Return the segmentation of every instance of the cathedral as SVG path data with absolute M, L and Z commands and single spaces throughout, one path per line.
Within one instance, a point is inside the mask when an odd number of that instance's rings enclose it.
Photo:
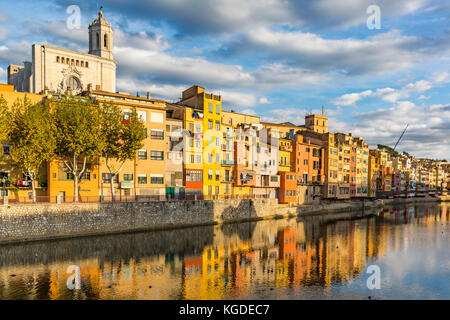
M 20 92 L 41 93 L 45 91 L 56 93 L 68 93 L 77 94 L 84 90 L 91 89 L 115 92 L 116 86 L 116 62 L 113 58 L 113 29 L 103 16 L 101 9 L 97 17 L 89 27 L 89 53 L 84 53 L 46 45 L 32 44 L 32 62 L 26 61 L 23 66 L 13 65 L 8 65 L 8 84 L 14 85 L 15 90 Z

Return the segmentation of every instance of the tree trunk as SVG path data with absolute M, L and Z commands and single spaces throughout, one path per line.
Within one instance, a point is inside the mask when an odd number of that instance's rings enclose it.
M 74 178 L 74 197 L 73 201 L 76 202 L 78 202 L 79 199 L 78 194 L 78 177 L 75 173 Z
M 32 194 L 32 199 L 33 203 L 36 203 L 36 192 L 34 182 L 34 178 L 31 178 Z
M 110 173 L 110 178 L 111 180 L 110 184 L 111 188 L 111 201 L 115 202 L 115 198 L 114 181 L 115 175 L 112 174 L 114 173 Z

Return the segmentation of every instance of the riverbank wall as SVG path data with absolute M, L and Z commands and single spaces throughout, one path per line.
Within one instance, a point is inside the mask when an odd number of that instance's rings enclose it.
M 408 199 L 389 199 L 369 201 L 347 201 L 308 206 L 292 207 L 278 203 L 278 199 L 244 199 L 236 200 L 172 201 L 96 203 L 32 204 L 16 204 L 0 206 L 0 243 L 9 243 L 108 234 L 170 229 L 197 226 L 273 219 L 307 215 L 334 215 L 347 212 L 358 211 L 370 213 L 374 209 L 385 206 L 446 200 L 438 198 L 412 198 Z

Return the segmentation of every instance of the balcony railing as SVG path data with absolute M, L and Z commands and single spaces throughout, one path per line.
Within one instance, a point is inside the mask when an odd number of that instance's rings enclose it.
M 222 165 L 225 166 L 234 166 L 235 163 L 234 160 L 222 160 Z

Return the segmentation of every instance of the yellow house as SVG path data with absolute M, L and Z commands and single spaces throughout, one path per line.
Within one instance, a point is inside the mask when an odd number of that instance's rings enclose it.
M 74 197 L 74 183 L 72 174 L 68 172 L 63 162 L 59 159 L 56 159 L 49 162 L 47 166 L 48 186 L 48 190 L 47 194 L 50 202 L 57 202 L 57 198 L 59 195 L 61 202 L 72 202 Z M 93 159 L 86 164 L 86 170 L 80 180 L 78 186 L 79 202 L 95 202 L 99 201 L 99 182 L 98 159 Z M 50 104 L 51 106 L 56 104 L 61 99 L 65 99 L 64 95 L 50 94 L 46 96 L 45 102 Z M 83 163 L 79 163 L 79 167 L 82 167 Z M 88 99 L 87 96 L 81 99 Z
M 287 139 L 283 138 L 279 138 L 279 164 L 278 171 L 285 172 L 290 172 L 291 170 L 291 153 L 293 148 L 292 145 L 292 140 Z
M 222 141 L 221 120 L 222 98 L 211 93 L 206 93 L 204 88 L 196 85 L 184 91 L 183 90 L 181 104 L 188 106 L 203 112 L 203 159 L 203 193 L 206 198 L 214 198 L 220 195 L 220 191 L 221 179 L 220 175 L 221 167 L 221 157 L 222 153 L 221 148 Z
M 8 196 L 10 202 L 18 201 L 25 202 L 32 201 L 31 196 L 31 186 L 24 178 L 22 172 L 13 167 L 10 156 L 10 146 L 8 141 L 0 141 L 0 196 Z M 21 100 L 28 99 L 33 103 L 41 103 L 46 96 L 44 95 L 20 92 L 16 92 L 13 85 L 0 84 L 0 97 L 4 98 L 10 108 L 16 101 Z M 39 172 L 39 181 L 35 181 L 37 201 L 47 201 L 47 165 L 44 165 Z
M 131 114 L 133 109 L 135 109 L 140 120 L 144 123 L 145 129 L 143 147 L 137 152 L 136 157 L 132 160 L 127 160 L 118 176 L 115 177 L 114 186 L 117 199 L 138 196 L 139 199 L 162 199 L 165 195 L 166 144 L 166 119 L 165 102 L 160 100 L 150 98 L 150 93 L 148 92 L 146 97 L 137 97 L 124 92 L 113 93 L 102 91 L 89 91 L 89 97 L 101 103 L 112 102 L 120 107 L 124 115 L 124 121 L 127 121 L 127 117 Z M 100 173 L 101 175 L 98 187 L 100 196 L 103 196 L 106 200 L 110 197 L 111 177 L 104 158 L 101 158 L 99 163 Z M 110 164 L 117 170 L 121 164 L 111 160 Z

